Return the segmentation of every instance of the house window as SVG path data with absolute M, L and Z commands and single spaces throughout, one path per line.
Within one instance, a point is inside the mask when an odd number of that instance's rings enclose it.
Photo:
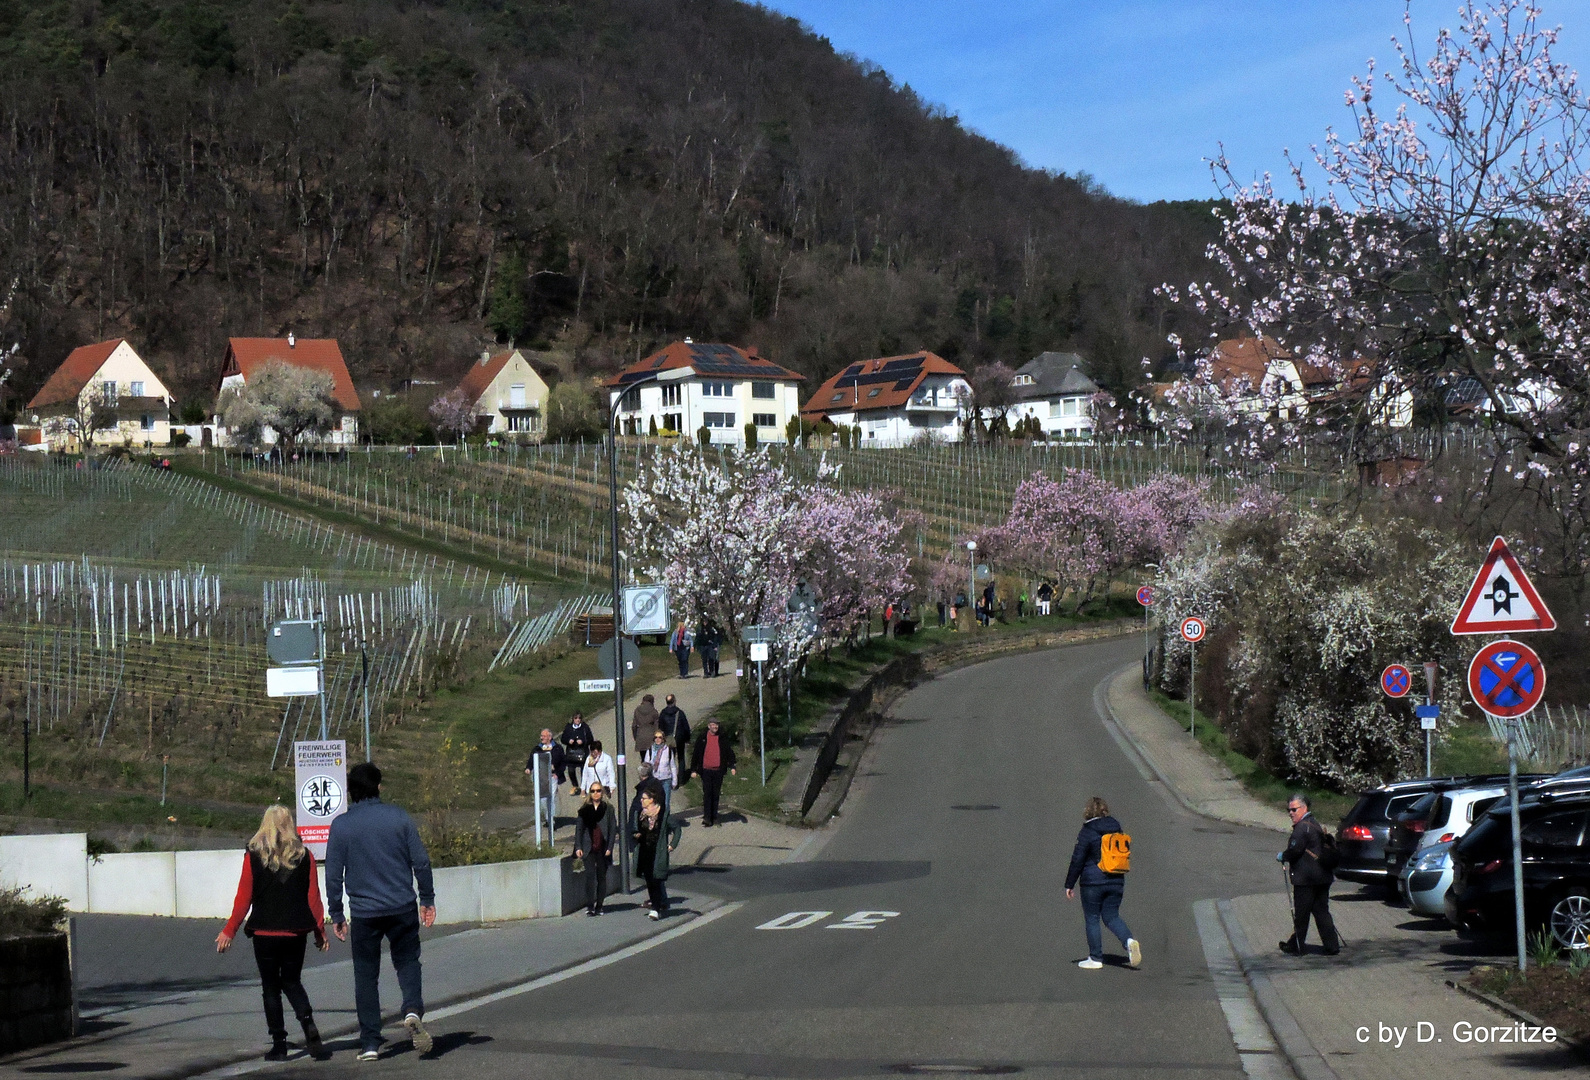
M 633 387 L 624 392 L 620 406 L 623 411 L 637 411 L 640 407 L 640 387 Z
M 752 383 L 752 397 L 758 399 L 774 400 L 776 395 L 776 384 L 771 382 L 759 381 Z
M 1032 385 L 1034 381 L 1032 375 L 1020 374 L 1013 379 L 1013 385 L 1020 386 Z
M 101 384 L 101 396 L 103 404 L 112 406 L 116 403 L 118 395 L 117 388 L 117 383 L 114 381 L 106 381 Z
M 704 425 L 709 428 L 715 428 L 732 429 L 735 425 L 735 414 L 728 412 L 704 412 L 703 417 Z
M 725 381 L 705 381 L 701 384 L 704 397 L 733 397 L 733 383 Z
M 1072 398 L 1064 399 L 1063 406 L 1062 415 L 1067 416 L 1077 416 L 1079 403 L 1078 399 Z
M 677 433 L 682 429 L 682 415 L 678 413 L 672 413 L 663 415 L 663 428 Z
M 679 407 L 682 402 L 682 387 L 677 384 L 665 384 L 662 388 L 662 407 Z
M 877 397 L 881 392 L 882 387 L 877 387 L 870 390 L 868 396 L 869 399 Z
M 510 386 L 510 408 L 524 408 L 526 403 L 525 394 L 525 384 L 514 384 Z
M 154 417 L 150 414 L 143 414 L 140 419 L 140 426 L 142 431 L 152 431 L 154 428 Z M 138 386 L 142 384 L 134 384 L 134 386 Z
M 831 399 L 831 403 L 837 403 L 843 400 L 845 396 L 843 392 L 836 392 Z
M 912 404 L 919 406 L 929 406 L 933 404 L 934 398 L 934 391 L 929 388 L 922 388 L 912 400 Z
M 778 426 L 776 414 L 768 413 L 755 413 L 752 418 L 755 425 L 759 428 L 773 428 Z
M 145 384 L 141 381 L 134 381 L 130 383 L 130 396 L 137 398 L 145 396 L 144 390 Z

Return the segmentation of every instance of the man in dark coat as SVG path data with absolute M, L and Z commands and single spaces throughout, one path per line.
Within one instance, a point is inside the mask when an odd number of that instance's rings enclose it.
M 565 754 L 565 768 L 572 787 L 571 794 L 576 795 L 580 794 L 579 785 L 581 772 L 595 738 L 590 728 L 586 725 L 580 712 L 576 712 L 565 728 L 560 738 Z
M 669 693 L 665 699 L 665 705 L 659 715 L 658 727 L 674 745 L 676 761 L 683 763 L 687 758 L 691 737 L 691 729 L 687 716 L 677 704 L 675 695 Z M 681 784 L 687 781 L 688 776 L 680 777 Z
M 691 760 L 693 770 L 701 777 L 703 790 L 703 828 L 716 825 L 724 773 L 736 774 L 736 758 L 731 739 L 720 733 L 719 723 L 714 719 L 710 719 L 707 728 L 694 743 Z
M 565 751 L 554 739 L 550 729 L 542 729 L 538 745 L 530 753 L 525 770 L 526 775 L 532 776 L 532 790 L 536 790 L 534 773 L 538 764 L 538 758 L 546 758 L 540 765 L 542 779 L 539 788 L 545 818 L 551 828 L 555 821 L 556 795 L 557 787 L 565 782 Z
M 717 627 L 705 622 L 699 630 L 696 640 L 696 648 L 702 659 L 704 678 L 716 678 L 719 673 L 719 658 L 722 636 Z
M 1276 858 L 1290 866 L 1290 879 L 1294 894 L 1294 935 L 1279 945 L 1281 951 L 1296 955 L 1303 955 L 1309 920 L 1312 914 L 1323 945 L 1325 955 L 1337 955 L 1340 951 L 1340 939 L 1329 910 L 1329 892 L 1334 875 L 1321 861 L 1324 851 L 1324 827 L 1311 815 L 1308 797 L 1296 792 L 1289 799 L 1287 811 L 1294 825 L 1288 845 Z

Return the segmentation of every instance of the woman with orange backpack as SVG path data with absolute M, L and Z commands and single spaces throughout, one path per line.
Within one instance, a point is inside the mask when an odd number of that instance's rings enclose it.
M 1079 882 L 1089 951 L 1088 958 L 1077 962 L 1081 969 L 1096 970 L 1104 967 L 1101 921 L 1127 948 L 1129 967 L 1138 968 L 1142 962 L 1140 945 L 1119 915 L 1126 873 L 1129 868 L 1130 838 L 1111 814 L 1105 800 L 1096 796 L 1088 799 L 1084 811 L 1085 820 L 1076 841 L 1065 884 L 1066 898 L 1073 899 Z

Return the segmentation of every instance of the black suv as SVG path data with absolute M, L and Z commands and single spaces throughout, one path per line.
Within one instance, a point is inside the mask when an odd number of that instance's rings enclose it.
M 1362 792 L 1353 808 L 1341 819 L 1336 840 L 1341 861 L 1335 873 L 1338 878 L 1368 884 L 1383 884 L 1393 888 L 1396 875 L 1388 868 L 1386 847 L 1395 820 L 1412 810 L 1422 797 L 1430 793 L 1493 782 L 1495 778 L 1487 776 L 1458 776 L 1399 781 Z
M 1453 793 L 1478 789 L 1505 790 L 1509 780 L 1505 774 L 1443 779 L 1428 793 L 1419 797 L 1411 806 L 1391 818 L 1384 849 L 1389 881 L 1397 880 L 1406 862 L 1419 847 L 1426 832 L 1437 832 L 1447 825 L 1453 805 Z M 1551 778 L 1551 774 L 1520 774 L 1518 780 L 1521 791 L 1526 785 Z M 1493 797 L 1476 805 L 1473 814 L 1463 824 L 1477 821 L 1497 798 Z
M 1564 949 L 1590 948 L 1590 800 L 1590 791 L 1522 793 L 1519 802 L 1526 928 L 1547 928 Z M 1464 930 L 1511 935 L 1514 919 L 1510 803 L 1503 798 L 1453 848 L 1454 878 L 1444 903 L 1447 920 Z

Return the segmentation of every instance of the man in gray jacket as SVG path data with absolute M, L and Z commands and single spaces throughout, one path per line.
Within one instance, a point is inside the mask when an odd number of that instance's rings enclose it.
M 381 772 L 372 762 L 355 765 L 348 773 L 350 808 L 332 822 L 327 846 L 325 881 L 330 916 L 337 939 L 347 941 L 351 922 L 356 1007 L 360 1030 L 360 1061 L 377 1061 L 382 1040 L 378 981 L 382 939 L 386 937 L 403 998 L 404 1026 L 417 1053 L 429 1053 L 434 1042 L 422 1023 L 423 1011 L 419 930 L 433 925 L 436 914 L 431 863 L 413 821 L 403 809 L 380 801 Z M 345 886 L 352 919 L 344 919 L 343 896 Z
M 1276 856 L 1278 860 L 1290 866 L 1290 879 L 1294 895 L 1294 935 L 1279 945 L 1281 951 L 1296 955 L 1303 955 L 1309 920 L 1312 914 L 1321 939 L 1325 956 L 1340 953 L 1340 942 L 1329 908 L 1329 892 L 1334 873 L 1323 862 L 1325 855 L 1324 827 L 1311 815 L 1308 797 L 1296 792 L 1289 799 L 1287 808 L 1293 827 L 1287 848 Z

